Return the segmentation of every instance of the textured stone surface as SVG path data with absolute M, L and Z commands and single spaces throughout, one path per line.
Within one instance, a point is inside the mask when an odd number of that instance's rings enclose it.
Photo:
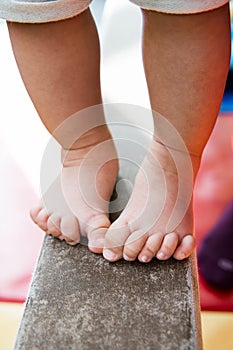
M 37 349 L 81 349 L 85 350 L 104 349 L 171 350 L 202 349 L 199 313 L 199 302 L 197 294 L 196 275 L 194 258 L 180 262 L 173 260 L 162 262 L 155 260 L 148 264 L 120 261 L 113 264 L 107 262 L 101 256 L 90 253 L 86 246 L 81 245 L 72 247 L 51 237 L 46 237 L 31 287 L 15 348 L 28 350 Z

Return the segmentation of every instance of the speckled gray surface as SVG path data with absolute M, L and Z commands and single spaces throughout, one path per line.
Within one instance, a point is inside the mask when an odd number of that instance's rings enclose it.
M 15 350 L 23 349 L 28 350 L 68 349 L 81 350 L 104 349 L 121 350 L 128 349 L 145 350 L 149 349 L 162 350 L 171 350 L 202 349 L 201 336 L 195 265 L 194 259 L 178 262 L 172 259 L 165 262 L 154 261 L 148 264 L 136 262 L 131 263 L 123 261 L 111 264 L 104 260 L 102 256 L 93 254 L 83 245 L 72 247 L 48 236 L 45 241 L 31 287 L 30 292 L 16 342 Z

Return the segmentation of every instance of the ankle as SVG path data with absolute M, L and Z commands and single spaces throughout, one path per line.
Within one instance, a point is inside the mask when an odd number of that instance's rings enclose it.
M 74 143 L 70 149 L 62 148 L 61 151 L 61 160 L 63 167 L 80 166 L 81 162 L 85 161 L 85 164 L 98 165 L 102 165 L 106 162 L 115 160 L 115 163 L 118 164 L 118 160 L 117 151 L 111 134 L 107 126 L 106 125 L 98 127 L 92 129 L 86 133 Z
M 183 172 L 187 172 L 188 168 L 192 168 L 193 179 L 195 179 L 199 169 L 201 160 L 201 157 L 188 151 L 187 148 L 180 149 L 163 144 L 160 140 L 153 139 L 150 146 L 148 154 L 149 161 L 152 158 L 156 159 L 165 173 L 168 172 L 173 174 L 177 174 L 178 168 Z
M 91 129 L 79 137 L 72 145 L 69 150 L 75 150 L 87 148 L 90 148 L 102 142 L 103 142 L 112 138 L 112 136 L 107 125 L 105 124 L 106 125 L 101 125 L 97 127 L 95 127 Z

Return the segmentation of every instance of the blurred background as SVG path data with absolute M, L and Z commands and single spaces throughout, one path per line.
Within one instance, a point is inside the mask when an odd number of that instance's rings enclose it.
M 0 112 L 1 116 L 0 151 L 1 168 L 0 173 L 0 264 L 0 349 L 7 350 L 12 348 L 19 323 L 33 270 L 43 241 L 43 234 L 29 219 L 29 209 L 40 198 L 40 168 L 42 156 L 50 136 L 42 125 L 26 92 L 17 69 L 12 52 L 5 21 L 0 21 Z M 102 54 L 101 79 L 104 103 L 127 103 L 149 108 L 149 101 L 142 63 L 140 44 L 141 38 L 141 15 L 139 9 L 127 0 L 94 0 L 91 7 L 100 35 Z M 196 235 L 198 244 L 213 225 L 226 205 L 233 196 L 233 58 L 220 114 L 213 133 L 204 153 L 202 166 L 198 178 L 195 190 Z M 233 350 L 233 293 L 218 292 L 206 284 L 200 275 L 199 280 L 202 312 L 204 341 L 205 349 Z M 152 130 L 152 118 L 134 120 L 132 116 L 127 116 L 130 122 Z

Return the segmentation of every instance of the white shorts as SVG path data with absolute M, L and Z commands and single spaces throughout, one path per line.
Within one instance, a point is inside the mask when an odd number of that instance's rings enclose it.
M 90 4 L 92 0 L 0 0 L 0 17 L 9 21 L 25 23 L 42 23 L 61 20 L 73 17 L 86 10 Z M 133 3 L 144 9 L 152 10 L 165 13 L 176 14 L 187 14 L 204 12 L 218 8 L 229 2 L 229 0 L 129 0 Z

